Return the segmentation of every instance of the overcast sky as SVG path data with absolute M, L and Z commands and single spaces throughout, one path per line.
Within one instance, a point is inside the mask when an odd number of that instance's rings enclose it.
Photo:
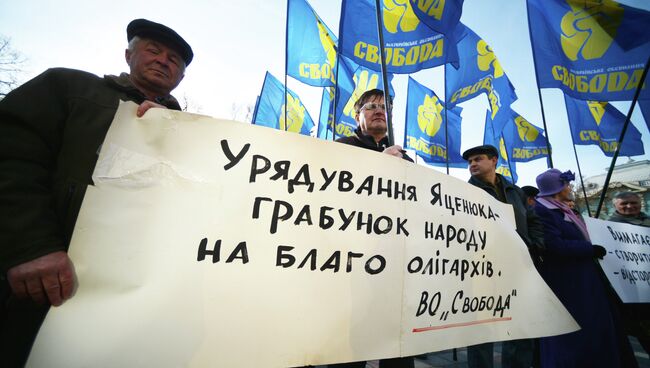
M 50 1 L 40 0 L 18 1 L 0 0 L 0 34 L 10 38 L 14 48 L 27 58 L 21 80 L 28 80 L 50 67 L 65 67 L 85 70 L 100 75 L 128 71 L 123 55 L 126 44 L 126 26 L 132 19 L 145 18 L 171 26 L 190 43 L 195 53 L 194 60 L 187 70 L 186 77 L 174 94 L 179 99 L 187 98 L 190 103 L 190 111 L 227 119 L 235 117 L 233 106 L 244 107 L 255 102 L 267 70 L 282 81 L 284 74 L 286 0 L 194 1 L 89 1 L 67 0 Z M 465 0 L 462 21 L 490 44 L 516 89 L 519 99 L 511 106 L 534 125 L 542 126 L 540 106 L 536 85 L 527 22 L 525 0 Z M 546 89 L 542 92 L 555 168 L 577 170 L 562 95 L 558 89 Z M 481 143 L 487 100 L 483 95 L 463 104 L 463 150 Z M 578 146 L 578 153 L 583 172 L 587 176 L 602 173 L 610 161 L 596 146 Z M 402 142 L 408 75 L 397 75 L 393 81 L 396 92 L 394 119 L 396 143 Z M 289 78 L 288 86 L 301 97 L 314 121 L 318 120 L 321 92 L 319 88 L 307 86 Z M 309 0 L 310 4 L 337 35 L 341 0 Z M 419 82 L 434 90 L 440 97 L 444 96 L 442 66 L 411 75 Z M 547 168 L 545 159 L 518 165 L 519 185 L 534 184 L 535 176 Z M 642 134 L 646 152 L 650 153 L 650 136 L 640 112 L 635 112 L 632 121 Z M 650 10 L 650 0 L 627 0 L 620 3 Z M 450 174 L 465 179 L 469 177 L 466 169 L 452 169 Z M 630 103 L 623 102 L 614 104 L 626 115 Z M 647 154 L 633 159 L 650 159 Z M 620 157 L 618 163 L 627 162 L 628 158 Z

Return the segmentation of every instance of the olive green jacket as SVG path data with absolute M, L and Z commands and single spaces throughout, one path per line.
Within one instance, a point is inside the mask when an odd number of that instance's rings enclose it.
M 92 74 L 76 70 L 58 68 L 48 70 L 13 91 L 0 101 L 0 279 L 9 268 L 52 252 L 67 249 L 81 203 L 87 185 L 92 184 L 91 178 L 102 142 L 112 121 L 120 100 L 142 103 L 146 98 L 130 82 L 128 75 L 98 77 Z M 180 110 L 178 102 L 170 95 L 155 101 L 170 108 Z
M 644 212 L 640 212 L 637 216 L 626 216 L 622 215 L 616 211 L 609 218 L 608 220 L 611 221 L 623 223 L 627 223 L 635 225 L 640 226 L 650 227 L 650 218 Z

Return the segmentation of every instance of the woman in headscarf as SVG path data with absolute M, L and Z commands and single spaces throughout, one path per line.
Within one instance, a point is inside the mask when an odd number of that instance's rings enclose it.
M 608 297 L 608 285 L 604 279 L 596 259 L 606 256 L 606 248 L 591 243 L 584 219 L 565 204 L 571 193 L 570 181 L 576 178 L 570 171 L 564 173 L 556 169 L 550 169 L 536 177 L 537 185 L 540 191 L 536 199 L 535 211 L 542 221 L 544 225 L 546 251 L 543 262 L 539 268 L 540 274 L 580 326 L 580 330 L 572 333 L 540 339 L 541 366 L 554 368 L 569 367 L 638 367 L 628 341 L 621 331 L 618 313 Z

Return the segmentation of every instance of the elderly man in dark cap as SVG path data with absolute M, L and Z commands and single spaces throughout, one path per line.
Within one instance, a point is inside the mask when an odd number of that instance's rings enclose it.
M 484 190 L 499 201 L 513 205 L 515 217 L 517 232 L 527 246 L 533 258 L 539 257 L 540 251 L 543 247 L 543 225 L 527 203 L 527 195 L 517 186 L 509 182 L 502 176 L 495 171 L 498 159 L 498 150 L 490 144 L 471 148 L 463 153 L 462 157 L 468 161 L 471 177 L 468 182 Z M 534 339 L 504 341 L 502 351 L 502 367 L 530 367 L 533 362 Z M 487 343 L 468 347 L 468 367 L 472 368 L 479 367 L 493 367 L 493 343 Z
M 171 28 L 145 19 L 136 19 L 127 26 L 128 47 L 124 56 L 131 72 L 118 76 L 108 75 L 101 78 L 83 71 L 59 68 L 48 70 L 10 93 L 0 103 L 0 245 L 0 302 L 0 355 L 4 367 L 23 366 L 35 336 L 50 305 L 58 306 L 72 296 L 75 274 L 67 250 L 77 216 L 87 185 L 92 185 L 91 177 L 101 145 L 121 99 L 139 104 L 137 115 L 142 116 L 151 106 L 181 110 L 177 101 L 170 93 L 183 79 L 185 68 L 192 62 L 193 52 L 188 43 Z

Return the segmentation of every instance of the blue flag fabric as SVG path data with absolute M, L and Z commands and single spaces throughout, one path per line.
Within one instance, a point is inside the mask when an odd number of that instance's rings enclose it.
M 286 131 L 298 133 L 305 135 L 310 135 L 310 131 L 314 127 L 314 123 L 305 107 L 295 93 L 287 89 L 288 104 L 287 117 L 285 122 L 285 94 L 284 85 L 267 71 L 253 123 L 259 125 Z
M 512 162 L 526 162 L 542 158 L 548 157 L 548 150 L 543 129 L 532 124 L 518 113 L 510 109 L 509 112 L 504 114 L 505 122 L 502 123 L 493 121 L 489 112 L 486 117 L 486 125 L 490 125 L 494 127 L 496 134 L 500 131 L 507 149 L 507 155 Z
M 606 102 L 589 101 L 577 100 L 565 95 L 565 102 L 570 126 L 574 144 L 579 145 L 598 145 L 606 156 L 611 157 L 614 155 L 626 117 L 612 105 Z M 644 149 L 640 132 L 630 123 L 626 131 L 622 144 L 620 155 L 629 156 L 644 155 Z
M 287 31 L 287 74 L 306 84 L 314 86 L 333 86 L 335 82 L 337 38 L 307 2 L 306 0 L 288 0 Z
M 484 139 L 483 144 L 489 144 L 497 148 L 499 152 L 499 157 L 497 163 L 496 172 L 500 174 L 513 184 L 516 184 L 518 177 L 516 170 L 516 162 L 508 162 L 508 155 L 505 142 L 502 135 L 496 131 L 492 125 L 486 123 L 484 127 Z M 486 122 L 487 122 L 492 112 L 486 111 Z
M 567 94 L 577 99 L 603 101 L 632 100 L 650 52 L 649 32 L 647 28 L 650 23 L 650 13 L 620 4 L 611 0 L 604 1 L 586 0 L 528 0 L 528 17 L 536 69 L 540 88 L 560 88 Z M 639 99 L 650 99 L 648 89 L 644 87 Z
M 409 77 L 407 98 L 405 138 L 404 147 L 415 150 L 416 154 L 429 164 L 437 166 L 446 166 L 446 159 L 447 149 L 445 139 L 446 126 L 449 130 L 448 140 L 449 144 L 449 166 L 465 168 L 467 163 L 460 154 L 461 140 L 461 114 L 462 108 L 458 107 L 447 111 L 448 124 L 445 125 L 444 104 L 433 91 Z
M 457 47 L 459 59 L 458 63 L 460 67 L 446 66 L 447 104 L 452 107 L 459 103 L 473 98 L 482 93 L 487 93 L 491 105 L 502 106 L 508 106 L 517 99 L 514 89 L 492 49 L 489 45 L 467 26 L 459 22 L 457 30 L 459 42 Z M 495 114 L 499 111 L 492 106 L 491 111 Z
M 349 136 L 353 135 L 357 124 L 355 118 L 354 104 L 359 97 L 365 92 L 372 89 L 383 89 L 383 80 L 380 72 L 358 65 L 344 56 L 340 56 L 340 60 L 338 92 L 337 96 L 338 100 L 336 115 L 336 137 Z M 332 95 L 329 93 L 327 99 L 324 95 L 321 106 L 321 112 L 324 108 L 323 103 L 327 103 L 328 109 L 333 109 L 332 100 Z M 389 87 L 389 95 L 394 97 L 395 93 L 391 82 L 393 78 L 393 74 L 388 73 Z M 320 120 L 320 126 L 329 128 L 331 135 L 331 125 L 322 124 L 323 120 Z M 327 134 L 319 128 L 319 137 L 323 137 Z
M 329 87 L 327 88 L 323 88 L 323 92 L 321 102 L 321 106 L 319 118 L 318 129 L 317 137 L 321 139 L 330 140 L 334 139 L 332 132 L 332 124 L 334 120 L 334 114 L 332 110 L 332 102 L 334 98 L 334 87 Z
M 391 73 L 413 73 L 423 69 L 442 65 L 447 62 L 455 62 L 458 58 L 455 43 L 447 40 L 443 34 L 435 32 L 419 20 L 413 11 L 410 1 L 404 0 L 382 0 L 382 10 L 384 43 L 387 71 Z M 348 57 L 356 63 L 365 67 L 376 70 L 381 70 L 380 53 L 377 28 L 375 0 L 343 0 L 341 11 L 339 34 L 340 53 Z
M 447 36 L 453 35 L 454 30 L 458 23 L 462 13 L 462 8 L 464 0 L 409 0 L 413 11 L 420 21 L 436 32 L 445 34 Z

